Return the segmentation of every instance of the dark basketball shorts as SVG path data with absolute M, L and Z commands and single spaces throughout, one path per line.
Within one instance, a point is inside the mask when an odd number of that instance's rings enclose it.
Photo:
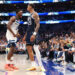
M 33 32 L 27 32 L 26 41 L 27 46 L 28 45 L 32 45 L 33 47 L 34 44 L 38 45 L 40 40 L 40 37 L 38 33 L 36 36 L 36 38 L 33 43 L 32 41 L 31 43 L 30 39 L 33 34 Z

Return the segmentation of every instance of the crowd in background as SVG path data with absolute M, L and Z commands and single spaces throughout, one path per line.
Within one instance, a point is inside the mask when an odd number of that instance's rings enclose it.
M 58 61 L 60 59 L 61 60 L 65 60 L 67 62 L 75 62 L 75 60 L 73 60 L 73 55 L 75 52 L 75 33 L 71 32 L 72 33 L 68 34 L 63 35 L 63 34 L 59 36 L 58 35 L 54 37 L 53 36 L 50 40 L 44 41 L 40 44 L 40 49 L 42 56 L 43 57 L 47 57 L 49 59 L 55 59 L 54 62 L 58 57 Z M 65 55 L 65 57 L 63 56 Z M 64 52 L 64 55 L 63 54 Z

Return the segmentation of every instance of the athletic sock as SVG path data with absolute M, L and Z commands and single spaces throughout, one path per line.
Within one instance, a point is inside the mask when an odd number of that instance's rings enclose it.
M 12 56 L 10 60 L 8 60 L 7 58 L 6 63 L 12 65 L 10 64 L 14 64 L 13 61 L 14 58 Z
M 10 62 L 12 61 L 8 60 L 7 59 L 6 64 L 10 65 L 12 63 Z
M 31 62 L 32 66 L 32 67 L 36 67 L 36 65 L 35 61 L 33 61 Z

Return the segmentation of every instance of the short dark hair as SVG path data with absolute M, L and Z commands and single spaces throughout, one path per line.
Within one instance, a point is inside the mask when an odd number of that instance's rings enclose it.
M 16 15 L 19 11 L 22 11 L 22 9 L 17 9 L 16 11 Z
M 35 5 L 33 4 L 27 4 L 33 8 L 35 8 Z

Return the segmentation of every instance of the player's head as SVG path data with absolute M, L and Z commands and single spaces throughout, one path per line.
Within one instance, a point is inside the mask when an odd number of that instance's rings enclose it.
M 27 11 L 30 11 L 35 8 L 35 5 L 33 4 L 28 4 Z
M 17 14 L 19 18 L 22 18 L 23 11 L 21 9 L 17 9 L 19 10 L 16 10 L 16 16 Z

